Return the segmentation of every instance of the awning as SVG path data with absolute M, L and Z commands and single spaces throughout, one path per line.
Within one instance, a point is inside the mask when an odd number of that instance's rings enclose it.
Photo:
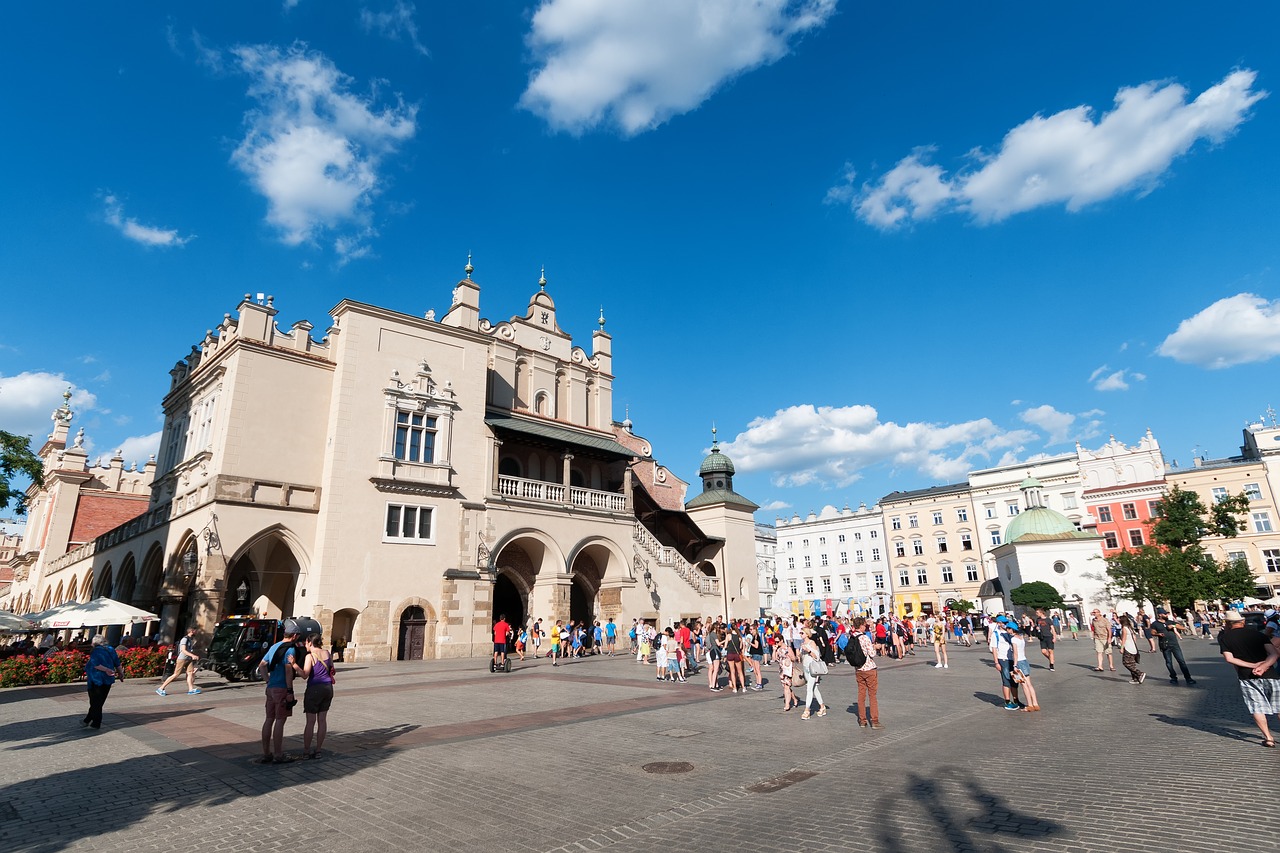
M 485 416 L 485 423 L 492 428 L 517 434 L 523 437 L 562 446 L 566 445 L 621 459 L 631 459 L 640 455 L 610 437 L 596 433 L 589 433 L 538 420 L 520 418 L 503 414 L 491 413 Z

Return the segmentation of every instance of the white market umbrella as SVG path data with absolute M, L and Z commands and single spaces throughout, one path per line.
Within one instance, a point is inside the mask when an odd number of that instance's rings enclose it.
M 74 607 L 79 607 L 78 602 L 73 601 L 69 601 L 37 613 L 26 614 L 22 618 L 31 623 L 30 627 L 34 629 L 46 628 L 50 626 L 45 625 L 45 620 L 52 618 Z
M 109 626 L 133 624 L 160 620 L 156 614 L 104 597 L 100 597 L 83 604 L 67 607 L 38 620 L 43 627 L 56 630 L 80 628 L 90 626 Z
M 23 617 L 8 611 L 0 610 L 0 631 L 27 631 L 35 628 L 31 621 Z

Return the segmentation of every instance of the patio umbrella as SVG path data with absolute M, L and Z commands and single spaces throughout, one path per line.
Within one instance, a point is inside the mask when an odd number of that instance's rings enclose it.
M 34 627 L 30 621 L 16 614 L 6 611 L 0 610 L 0 631 L 10 632 L 25 631 L 30 630 Z
M 22 617 L 31 624 L 28 630 L 37 630 L 50 627 L 44 624 L 46 619 L 52 618 L 61 613 L 71 608 L 79 606 L 78 602 L 73 601 L 69 601 L 40 612 L 27 614 Z
M 132 624 L 151 621 L 158 621 L 159 617 L 153 613 L 104 597 L 100 597 L 83 604 L 65 607 L 39 620 L 41 626 L 55 630 L 80 628 L 88 626 L 108 626 Z

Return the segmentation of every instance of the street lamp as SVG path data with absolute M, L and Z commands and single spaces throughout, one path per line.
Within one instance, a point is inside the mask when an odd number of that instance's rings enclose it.
M 773 591 L 776 593 L 779 587 L 779 582 L 778 578 L 775 573 L 770 580 Z
M 236 588 L 237 612 L 243 613 L 248 602 L 249 588 L 246 580 L 242 578 L 239 584 Z
M 642 578 L 646 588 L 651 588 L 653 579 L 650 570 L 646 567 L 643 573 Z
M 193 542 L 184 554 L 181 561 L 181 570 L 184 581 L 190 582 L 197 572 L 199 563 L 197 549 Z

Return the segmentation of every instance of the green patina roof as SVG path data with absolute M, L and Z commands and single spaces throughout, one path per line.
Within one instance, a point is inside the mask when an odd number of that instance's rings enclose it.
M 699 507 L 721 503 L 727 503 L 747 507 L 753 511 L 760 508 L 757 504 L 729 489 L 709 489 L 696 496 L 685 504 L 687 510 Z
M 731 460 L 725 454 L 721 453 L 717 446 L 713 446 L 711 452 L 704 460 L 699 470 L 699 476 L 717 473 L 725 473 L 731 475 L 735 473 L 735 468 Z
M 1021 512 L 1006 528 L 1004 539 L 1005 544 L 1020 541 L 1040 541 L 1060 539 L 1093 538 L 1088 534 L 1076 529 L 1074 524 L 1062 514 L 1052 509 L 1044 507 L 1032 507 Z

